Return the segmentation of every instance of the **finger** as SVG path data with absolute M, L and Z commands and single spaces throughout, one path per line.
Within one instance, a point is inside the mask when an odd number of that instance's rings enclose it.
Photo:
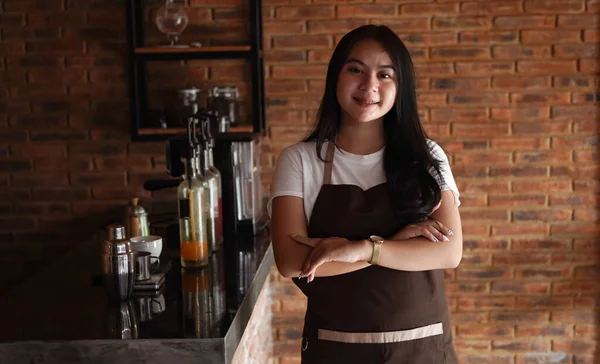
M 422 227 L 420 230 L 420 235 L 432 241 L 433 242 L 438 242 L 440 241 L 430 230 L 425 227 Z
M 317 246 L 311 253 L 307 258 L 303 267 L 301 274 L 303 276 L 308 276 L 312 268 L 315 257 L 319 255 L 322 249 L 319 249 Z
M 439 241 L 449 241 L 449 240 L 446 235 L 444 235 L 442 231 L 439 230 L 437 226 L 431 225 L 430 226 L 429 224 L 428 229 Z
M 454 234 L 451 229 L 450 229 L 442 223 L 435 219 L 430 219 L 435 222 L 437 226 L 439 231 L 443 233 L 445 235 L 450 235 L 450 236 L 454 235 Z
M 291 236 L 291 238 L 297 242 L 311 247 L 315 247 L 317 239 L 314 239 L 299 235 L 295 235 L 297 236 Z

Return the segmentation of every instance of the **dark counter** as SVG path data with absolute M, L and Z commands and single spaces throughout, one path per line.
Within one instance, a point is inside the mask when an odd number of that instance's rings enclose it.
M 92 239 L 80 244 L 63 258 L 24 283 L 0 294 L 0 363 L 104 363 L 127 362 L 162 363 L 170 362 L 185 363 L 230 363 L 273 262 L 273 257 L 268 235 L 231 242 L 225 242 L 220 250 L 212 254 L 209 266 L 201 269 L 185 270 L 181 268 L 177 252 L 164 249 L 161 259 L 160 269 L 165 272 L 165 281 L 159 290 L 137 291 L 128 301 L 116 302 L 108 297 L 100 279 L 100 240 Z

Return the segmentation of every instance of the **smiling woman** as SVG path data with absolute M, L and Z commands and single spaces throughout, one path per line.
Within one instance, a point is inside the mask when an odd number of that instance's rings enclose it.
M 315 129 L 307 139 L 282 151 L 276 167 L 269 209 L 272 219 L 272 240 L 277 267 L 282 275 L 290 277 L 308 298 L 302 345 L 302 363 L 398 363 L 403 364 L 458 363 L 452 341 L 445 295 L 443 269 L 456 268 L 462 257 L 462 230 L 458 209 L 460 197 L 443 149 L 425 135 L 417 111 L 412 63 L 407 49 L 399 38 L 386 26 L 367 25 L 354 30 L 344 36 L 336 47 L 328 67 L 325 89 Z

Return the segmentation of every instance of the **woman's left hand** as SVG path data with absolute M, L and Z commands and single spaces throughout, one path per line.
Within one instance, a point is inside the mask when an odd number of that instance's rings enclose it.
M 308 282 L 314 280 L 316 269 L 324 263 L 334 261 L 352 263 L 370 259 L 370 250 L 367 245 L 357 242 L 351 241 L 345 238 L 334 237 L 322 239 L 316 238 L 310 238 L 302 236 L 294 236 L 293 239 L 298 242 L 313 247 L 313 251 L 307 259 L 301 272 L 300 277 L 308 277 Z

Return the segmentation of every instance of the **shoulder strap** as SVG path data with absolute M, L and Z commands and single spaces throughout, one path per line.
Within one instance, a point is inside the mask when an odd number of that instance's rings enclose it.
M 332 167 L 335 148 L 333 141 L 329 141 L 328 144 L 326 156 L 325 161 L 324 173 L 323 178 L 323 185 L 327 185 L 331 183 Z

